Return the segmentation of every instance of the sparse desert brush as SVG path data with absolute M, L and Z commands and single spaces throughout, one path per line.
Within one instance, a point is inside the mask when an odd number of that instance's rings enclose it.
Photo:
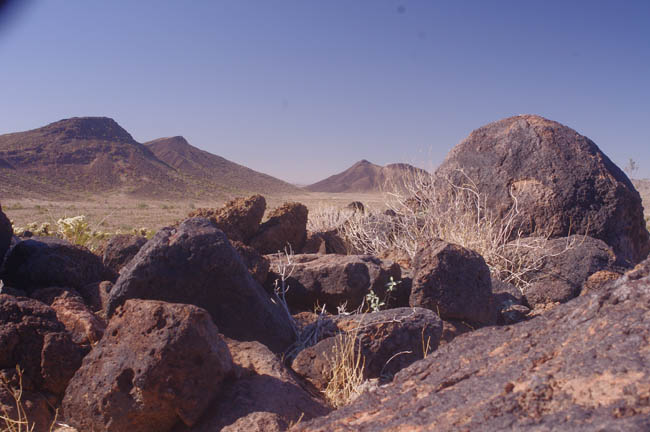
M 324 393 L 325 397 L 333 407 L 338 408 L 347 405 L 355 399 L 362 393 L 365 380 L 364 374 L 365 360 L 361 352 L 361 344 L 358 338 L 358 329 L 336 336 L 333 352 L 327 358 L 330 364 L 331 371 L 331 375 Z
M 339 208 L 332 206 L 326 206 L 322 205 L 317 207 L 309 209 L 307 226 L 307 230 L 311 232 L 324 232 L 337 229 L 343 225 L 355 212 L 348 208 Z
M 14 404 L 14 408 L 11 413 L 3 406 L 0 415 L 0 431 L 5 432 L 33 432 L 36 425 L 28 417 L 23 400 L 23 371 L 17 364 L 16 369 L 16 382 L 11 382 L 4 374 L 0 376 L 0 387 L 13 398 Z M 48 430 L 52 431 L 57 423 L 58 410 Z

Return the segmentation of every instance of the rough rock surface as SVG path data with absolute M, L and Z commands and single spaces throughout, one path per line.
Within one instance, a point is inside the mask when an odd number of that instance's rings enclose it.
M 265 283 L 270 269 L 270 263 L 267 257 L 260 254 L 257 250 L 238 241 L 231 241 L 232 245 L 239 254 L 255 281 L 262 285 Z
M 107 306 L 110 294 L 114 284 L 109 281 L 102 281 L 85 285 L 77 290 L 84 300 L 84 301 L 92 311 L 105 318 L 105 310 Z
M 414 273 L 409 304 L 414 307 L 423 307 L 434 311 L 439 314 L 442 319 L 463 320 L 474 325 L 493 324 L 496 320 L 496 311 L 492 294 L 490 272 L 484 260 L 478 253 L 444 241 L 434 239 L 421 245 L 416 253 L 414 264 Z
M 111 291 L 107 309 L 107 316 L 111 316 L 115 308 L 130 298 L 155 299 L 169 302 L 194 304 L 207 310 L 223 334 L 236 340 L 258 340 L 276 352 L 282 351 L 292 343 L 295 336 L 287 316 L 280 306 L 272 302 L 270 296 L 252 278 L 240 256 L 230 244 L 226 236 L 207 219 L 196 218 L 186 220 L 177 228 L 164 228 L 149 241 L 122 271 L 120 277 Z
M 189 426 L 194 425 L 219 391 L 225 377 L 232 369 L 232 360 L 226 345 L 207 311 L 192 305 L 167 303 L 148 300 L 129 300 L 112 317 L 103 339 L 84 359 L 81 367 L 70 381 L 62 405 L 66 421 L 79 430 L 90 431 L 170 431 L 179 421 Z
M 425 431 L 434 430 L 457 431 L 495 431 L 510 430 L 543 431 L 567 430 L 588 432 L 596 430 L 633 431 L 650 430 L 650 353 L 648 339 L 650 324 L 650 259 L 644 265 L 598 292 L 579 297 L 531 320 L 511 326 L 483 328 L 463 335 L 397 374 L 393 383 L 361 396 L 355 402 L 328 415 L 297 426 L 294 431 Z
M 103 264 L 109 268 L 117 274 L 137 253 L 140 249 L 147 241 L 144 237 L 127 234 L 119 234 L 112 237 L 108 242 L 103 253 Z
M 2 273 L 2 278 L 5 283 L 11 286 L 22 289 L 30 293 L 35 289 L 56 286 L 79 288 L 90 283 L 105 280 L 114 280 L 115 274 L 104 266 L 101 259 L 85 248 L 71 244 L 64 240 L 52 237 L 34 238 L 18 242 L 7 254 Z
M 437 315 L 428 309 L 416 308 L 397 308 L 372 313 L 334 316 L 330 318 L 337 329 L 348 336 L 356 339 L 360 352 L 364 359 L 364 374 L 366 378 L 391 378 L 395 373 L 423 357 L 426 349 L 426 354 L 433 352 L 438 347 L 442 334 L 442 322 Z M 292 369 L 320 390 L 324 390 L 331 376 L 336 347 L 343 342 L 340 336 L 335 335 L 326 338 L 299 353 L 292 363 Z
M 514 195 L 519 211 L 516 226 L 521 228 L 524 235 L 550 234 L 554 237 L 562 237 L 572 234 L 585 234 L 606 242 L 620 259 L 635 263 L 645 258 L 650 249 L 640 196 L 627 176 L 589 139 L 562 124 L 534 115 L 519 115 L 488 124 L 474 131 L 463 141 L 453 148 L 436 172 L 441 179 L 439 187 L 445 189 L 448 180 L 456 184 L 465 184 L 468 177 L 475 183 L 485 199 L 488 209 L 498 215 L 505 216 L 515 204 Z
M 5 255 L 9 248 L 13 234 L 13 229 L 10 221 L 7 217 L 2 210 L 0 205 L 0 266 Z
M 300 252 L 302 249 L 306 240 L 306 228 L 308 216 L 308 209 L 302 204 L 293 202 L 289 202 L 277 208 L 270 213 L 268 220 L 261 225 L 258 231 L 251 239 L 249 244 L 263 254 L 271 254 L 279 251 L 283 251 L 285 247 L 291 246 L 294 252 Z
M 106 323 L 101 319 L 95 315 L 85 303 L 82 297 L 73 291 L 57 287 L 52 287 L 37 290 L 33 293 L 32 297 L 50 306 L 55 311 L 57 318 L 64 326 L 72 338 L 73 342 L 83 347 L 89 348 L 100 340 L 106 327 Z
M 205 217 L 213 220 L 219 229 L 225 233 L 229 240 L 247 243 L 250 239 L 258 230 L 266 208 L 266 201 L 264 197 L 260 195 L 254 195 L 247 198 L 238 198 L 228 202 L 222 208 L 216 209 L 198 209 L 192 212 L 188 216 L 189 218 L 198 217 Z
M 224 382 L 222 390 L 199 423 L 190 429 L 180 428 L 174 431 L 206 432 L 235 430 L 265 432 L 276 427 L 286 430 L 288 424 L 296 422 L 302 417 L 302 421 L 325 415 L 330 411 L 322 400 L 306 390 L 297 378 L 282 364 L 281 360 L 264 346 L 256 342 L 239 342 L 227 339 L 228 346 L 232 354 L 235 374 Z
M 286 296 L 288 305 L 297 311 L 313 311 L 315 304 L 326 305 L 328 311 L 336 311 L 337 307 L 347 302 L 346 309 L 350 311 L 358 308 L 371 289 L 382 299 L 387 298 L 386 285 L 392 276 L 394 281 L 399 281 L 401 277 L 400 266 L 390 261 L 384 261 L 369 255 L 337 255 L 299 254 L 293 256 L 294 267 L 290 276 L 286 279 L 289 289 Z M 266 286 L 269 290 L 276 279 L 281 278 L 276 272 L 277 260 L 286 260 L 285 256 L 268 255 L 273 270 L 269 274 Z
M 543 247 L 534 247 L 540 244 L 540 239 L 532 238 L 516 241 L 520 246 L 516 247 L 520 256 L 525 257 L 526 261 L 536 263 L 537 270 L 526 275 L 530 283 L 524 293 L 527 301 L 531 307 L 558 302 L 565 302 L 579 295 L 583 286 L 591 274 L 604 270 L 610 270 L 616 268 L 616 257 L 610 247 L 602 241 L 586 236 L 575 235 L 568 237 L 542 241 Z
M 497 324 L 512 324 L 524 320 L 531 309 L 527 306 L 527 301 L 520 290 L 512 284 L 493 278 L 491 280 L 494 301 L 497 312 Z
M 346 255 L 348 250 L 346 243 L 337 232 L 337 230 L 330 230 L 330 231 L 308 232 L 305 244 L 302 249 L 302 253 L 334 254 L 339 254 Z

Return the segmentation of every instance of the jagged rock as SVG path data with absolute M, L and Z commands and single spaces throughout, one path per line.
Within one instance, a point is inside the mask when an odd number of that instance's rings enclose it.
M 566 430 L 587 432 L 596 430 L 637 431 L 650 430 L 650 352 L 647 339 L 650 320 L 650 260 L 646 260 L 641 267 L 594 293 L 576 298 L 533 319 L 510 326 L 483 328 L 463 335 L 397 374 L 393 383 L 362 395 L 353 403 L 326 416 L 299 425 L 293 430 L 306 432 L 347 430 L 364 431 L 400 430 L 491 431 L 516 430 L 544 431 Z
M 100 340 L 103 335 L 106 325 L 104 321 L 93 314 L 80 295 L 70 290 L 57 287 L 51 287 L 37 290 L 33 293 L 32 297 L 50 306 L 55 311 L 57 318 L 64 326 L 70 335 L 74 343 L 83 347 L 89 348 Z
M 526 300 L 521 290 L 509 283 L 501 281 L 493 277 L 491 280 L 493 296 L 497 313 L 497 324 L 511 324 L 524 320 L 530 310 L 527 306 Z
M 217 227 L 225 233 L 229 240 L 247 243 L 250 239 L 258 230 L 266 208 L 266 201 L 262 195 L 254 195 L 247 198 L 239 198 L 232 200 L 227 203 L 220 209 L 198 209 L 192 212 L 188 216 L 189 218 L 198 217 L 204 217 L 214 220 Z
M 232 245 L 239 254 L 255 281 L 262 285 L 266 282 L 270 267 L 270 263 L 267 257 L 260 254 L 257 250 L 238 241 L 231 241 Z
M 367 294 L 372 290 L 381 299 L 387 299 L 391 306 L 395 306 L 394 301 L 388 300 L 387 286 L 392 276 L 395 283 L 401 279 L 401 272 L 398 265 L 390 261 L 384 261 L 369 255 L 335 255 L 299 254 L 293 256 L 292 261 L 294 265 L 290 275 L 286 280 L 289 289 L 286 295 L 288 305 L 295 310 L 312 311 L 316 304 L 326 305 L 328 311 L 336 311 L 338 306 L 346 304 L 346 310 L 353 310 L 359 307 Z M 269 274 L 266 286 L 270 290 L 275 280 L 281 278 L 277 271 L 277 262 L 286 263 L 286 256 L 268 255 L 272 270 Z
M 355 348 L 364 358 L 364 377 L 369 378 L 390 378 L 398 371 L 423 357 L 438 348 L 442 333 L 442 322 L 437 315 L 428 309 L 416 308 L 397 308 L 377 312 L 361 314 L 332 316 L 330 319 L 335 328 L 343 334 L 326 337 L 315 345 L 302 350 L 292 362 L 292 369 L 320 390 L 324 390 L 331 378 L 336 353 L 345 342 L 342 335 L 355 338 Z M 327 328 L 322 334 L 332 334 L 332 328 Z
M 308 215 L 308 209 L 302 204 L 293 202 L 289 202 L 277 208 L 270 213 L 268 220 L 261 225 L 258 231 L 251 239 L 249 244 L 263 254 L 270 254 L 285 250 L 285 247 L 291 246 L 294 252 L 300 252 L 302 249 L 306 240 L 306 227 Z
M 487 211 L 502 218 L 516 205 L 518 213 L 514 220 L 515 232 L 525 235 L 550 235 L 554 237 L 564 237 L 573 234 L 584 234 L 605 241 L 621 260 L 635 263 L 646 258 L 650 249 L 649 238 L 644 219 L 641 197 L 625 174 L 590 139 L 559 123 L 534 115 L 519 115 L 488 124 L 474 131 L 463 141 L 452 149 L 435 173 L 439 178 L 437 187 L 440 192 L 450 189 L 449 183 L 460 185 L 465 184 L 468 178 L 476 185 L 486 202 Z
M 28 294 L 38 288 L 57 286 L 80 288 L 90 283 L 105 280 L 114 280 L 115 274 L 104 266 L 101 259 L 82 246 L 73 245 L 64 240 L 52 237 L 34 237 L 34 238 L 18 242 L 7 254 L 2 272 L 2 278 L 6 284 L 25 290 Z
M 440 240 L 432 240 L 422 244 L 416 253 L 414 264 L 414 273 L 409 303 L 413 307 L 422 307 L 433 310 L 444 320 L 462 320 L 474 325 L 488 325 L 496 322 L 496 311 L 492 295 L 490 273 L 489 269 L 482 257 L 477 253 L 457 245 Z
M 108 242 L 103 253 L 103 263 L 114 272 L 118 274 L 123 267 L 135 256 L 140 249 L 147 241 L 144 237 L 127 234 L 119 234 L 112 237 Z
M 529 305 L 533 307 L 550 303 L 565 302 L 579 295 L 582 287 L 590 275 L 601 270 L 610 270 L 616 268 L 616 257 L 610 247 L 604 242 L 590 237 L 578 235 L 568 237 L 549 240 L 534 238 L 521 239 L 509 244 L 527 262 L 535 263 L 536 270 L 529 272 L 525 277 L 531 282 L 525 289 L 524 294 Z
M 163 228 L 146 244 L 123 270 L 117 282 L 110 292 L 106 315 L 111 316 L 117 307 L 129 298 L 153 299 L 176 303 L 194 304 L 207 310 L 223 334 L 236 340 L 258 340 L 276 352 L 282 351 L 292 343 L 295 336 L 287 315 L 278 304 L 272 302 L 270 296 L 252 278 L 240 256 L 230 244 L 226 236 L 207 219 L 196 218 L 186 220 L 177 228 Z
M 78 429 L 86 431 L 170 431 L 179 421 L 188 426 L 194 425 L 222 387 L 222 382 L 232 369 L 232 360 L 227 347 L 208 313 L 204 310 L 193 305 L 168 303 L 148 300 L 128 300 L 113 316 L 101 341 L 85 358 L 82 365 L 68 385 L 62 405 L 66 421 Z
M 228 346 L 232 354 L 235 374 L 223 383 L 224 387 L 199 423 L 191 428 L 179 428 L 173 432 L 204 432 L 238 430 L 265 432 L 280 427 L 285 431 L 288 424 L 302 419 L 303 421 L 324 415 L 330 411 L 322 399 L 308 392 L 290 370 L 283 365 L 281 360 L 264 346 L 256 342 L 239 342 L 227 339 Z
M 329 230 L 331 231 L 313 232 L 308 232 L 305 244 L 302 249 L 302 253 L 333 254 L 339 254 L 346 255 L 348 249 L 345 242 L 338 233 L 337 230 Z
M 76 290 L 82 297 L 90 309 L 101 317 L 105 318 L 105 310 L 107 306 L 110 294 L 114 284 L 110 281 L 103 281 L 99 282 L 95 282 L 86 285 Z

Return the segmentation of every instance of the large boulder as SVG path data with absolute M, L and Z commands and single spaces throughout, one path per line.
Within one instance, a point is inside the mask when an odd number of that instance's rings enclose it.
M 255 249 L 239 241 L 231 241 L 232 245 L 239 254 L 255 281 L 262 285 L 265 284 L 270 268 L 270 264 L 269 260 L 266 256 L 262 255 Z
M 12 393 L 22 388 L 22 402 L 27 412 L 30 424 L 38 432 L 47 431 L 54 416 L 54 407 L 58 404 L 68 383 L 81 363 L 84 352 L 79 346 L 75 345 L 63 325 L 57 318 L 55 311 L 50 307 L 37 300 L 0 294 L 0 406 L 0 410 L 5 410 L 12 419 L 19 419 L 15 401 Z M 8 383 L 8 388 L 1 384 Z
M 515 254 L 526 263 L 530 263 L 531 269 L 525 276 L 528 282 L 524 292 L 527 302 L 531 307 L 558 302 L 565 302 L 579 295 L 583 286 L 591 275 L 599 271 L 617 269 L 616 263 L 617 259 L 611 248 L 605 242 L 584 235 L 574 235 L 569 237 L 547 240 L 543 238 L 525 238 L 510 243 L 506 249 L 507 253 Z
M 119 234 L 112 237 L 108 242 L 103 253 L 103 264 L 117 274 L 137 253 L 140 249 L 147 241 L 145 237 L 128 234 Z
M 157 301 L 129 300 L 113 316 L 101 341 L 84 359 L 83 364 L 69 383 L 62 405 L 66 421 L 77 429 L 87 431 L 130 431 L 134 432 L 169 431 L 177 424 L 194 425 L 219 391 L 225 378 L 232 369 L 232 360 L 227 347 L 208 313 L 204 310 L 193 305 L 173 304 Z
M 309 392 L 288 368 L 284 366 L 281 360 L 263 345 L 256 342 L 239 342 L 232 340 L 226 340 L 234 362 L 234 374 L 225 381 L 222 389 L 199 423 L 193 427 L 178 429 L 173 432 L 189 431 L 196 432 L 226 431 L 267 432 L 277 426 L 286 431 L 288 424 L 307 420 L 327 414 L 330 410 L 322 399 Z
M 11 241 L 13 234 L 13 228 L 11 222 L 2 210 L 2 208 L 0 205 L 0 266 L 2 261 L 10 246 Z
M 387 286 L 392 276 L 394 282 L 398 282 L 401 277 L 400 266 L 390 261 L 384 261 L 369 255 L 340 255 L 298 254 L 291 258 L 293 265 L 289 265 L 287 273 L 286 284 L 289 288 L 286 294 L 287 302 L 291 308 L 297 311 L 312 311 L 317 304 L 326 306 L 328 311 L 336 311 L 338 306 L 345 304 L 347 310 L 353 310 L 359 307 L 368 293 L 373 290 L 380 299 L 388 299 Z M 268 255 L 271 263 L 271 271 L 267 280 L 267 289 L 271 289 L 275 281 L 282 278 L 278 271 L 278 263 L 286 264 L 286 256 L 282 255 Z
M 207 310 L 223 334 L 237 340 L 258 340 L 276 352 L 282 351 L 292 343 L 295 336 L 286 312 L 254 281 L 239 255 L 222 232 L 207 218 L 186 219 L 178 228 L 163 228 L 138 253 L 124 269 L 109 294 L 106 316 L 110 317 L 117 307 L 129 298 L 153 299 L 176 303 L 194 304 Z
M 504 216 L 516 206 L 519 212 L 515 219 L 516 232 L 520 230 L 523 235 L 550 235 L 554 237 L 564 237 L 573 234 L 585 234 L 606 242 L 620 259 L 635 263 L 645 258 L 650 250 L 649 236 L 645 224 L 640 196 L 629 179 L 590 139 L 559 123 L 534 115 L 519 115 L 488 124 L 474 131 L 451 151 L 435 173 L 439 178 L 439 190 L 449 189 L 449 182 L 458 185 L 466 184 L 468 179 L 475 183 L 486 202 L 487 210 L 496 215 Z
M 266 208 L 266 202 L 263 196 L 259 195 L 254 195 L 246 198 L 237 198 L 226 203 L 222 208 L 216 209 L 198 209 L 192 212 L 188 216 L 189 218 L 198 217 L 205 217 L 213 220 L 218 228 L 222 230 L 231 241 L 239 241 L 247 243 L 250 239 L 258 230 Z
M 57 286 L 80 288 L 90 283 L 105 280 L 115 280 L 115 273 L 105 267 L 101 259 L 84 247 L 71 244 L 64 240 L 52 237 L 36 237 L 21 241 L 11 248 L 6 257 L 2 272 L 2 279 L 8 285 L 22 289 L 29 293 L 38 288 Z
M 477 253 L 458 245 L 435 239 L 424 243 L 419 247 L 414 260 L 414 272 L 409 302 L 411 306 L 430 309 L 437 313 L 442 319 L 463 320 L 474 325 L 485 325 L 494 324 L 496 320 L 496 310 L 492 295 L 490 273 L 489 269 L 483 258 Z
M 576 431 L 650 431 L 650 352 L 647 339 L 650 320 L 650 259 L 642 268 L 603 288 L 601 292 L 585 295 L 559 305 L 539 317 L 511 326 L 483 328 L 463 335 L 397 374 L 393 383 L 362 395 L 353 403 L 326 416 L 298 425 L 294 431 L 336 431 L 340 430 L 373 431 L 409 430 L 498 431 L 508 430 L 543 431 L 567 430 Z
M 281 251 L 290 246 L 294 252 L 300 252 L 305 244 L 307 233 L 306 228 L 308 216 L 308 209 L 302 204 L 293 202 L 289 202 L 277 208 L 270 213 L 267 221 L 260 226 L 259 231 L 250 239 L 250 245 L 263 254 L 271 254 Z
M 332 334 L 312 346 L 300 351 L 292 363 L 293 370 L 321 391 L 325 390 L 331 378 L 339 354 L 346 343 L 345 337 L 354 339 L 354 345 L 349 345 L 363 357 L 363 374 L 365 378 L 377 378 L 390 379 L 395 373 L 437 349 L 442 335 L 443 325 L 438 316 L 428 309 L 416 308 L 397 308 L 370 313 L 334 316 L 330 318 L 331 322 L 326 324 L 323 332 L 325 336 Z

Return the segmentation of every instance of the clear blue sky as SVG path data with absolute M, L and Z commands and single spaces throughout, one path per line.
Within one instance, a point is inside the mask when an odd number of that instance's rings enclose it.
M 402 161 L 427 167 L 439 165 L 450 148 L 480 125 L 515 114 L 536 113 L 568 125 L 594 140 L 621 167 L 632 156 L 640 166 L 637 177 L 650 177 L 650 0 L 637 1 L 492 1 L 274 0 L 154 1 L 22 0 L 25 5 L 0 21 L 0 133 L 27 130 L 71 116 L 111 116 L 141 142 L 164 136 L 184 135 L 191 144 L 252 168 L 292 182 L 310 183 L 340 171 L 362 158 L 380 164 Z

